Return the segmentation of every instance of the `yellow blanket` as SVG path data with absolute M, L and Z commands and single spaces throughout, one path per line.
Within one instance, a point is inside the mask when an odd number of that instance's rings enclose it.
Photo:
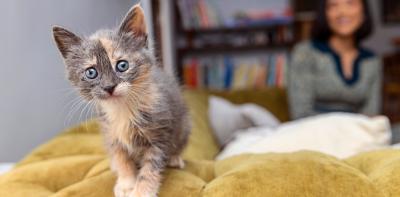
M 191 110 L 193 129 L 189 144 L 184 153 L 186 166 L 184 170 L 169 169 L 165 171 L 160 196 L 174 197 L 249 196 L 271 197 L 280 196 L 319 196 L 323 197 L 336 196 L 400 196 L 400 150 L 385 150 L 366 153 L 344 160 L 339 160 L 333 157 L 314 152 L 299 152 L 287 154 L 242 155 L 219 161 L 213 161 L 214 156 L 218 153 L 218 147 L 210 130 L 207 119 L 207 93 L 186 91 L 185 96 Z M 113 196 L 113 186 L 115 182 L 115 175 L 110 171 L 108 158 L 103 148 L 103 142 L 96 120 L 82 124 L 63 133 L 54 139 L 39 147 L 24 159 L 11 171 L 4 175 L 0 176 L 0 197 L 78 196 L 89 197 L 100 197 Z M 282 92 L 274 90 L 272 98 L 259 96 L 258 101 L 264 103 L 280 101 L 282 106 L 287 105 Z M 222 95 L 234 101 L 245 102 L 249 100 L 240 93 L 241 96 L 226 94 Z M 256 98 L 259 93 L 248 93 L 246 97 Z M 288 117 L 284 112 L 277 116 L 283 120 Z M 279 103 L 274 106 L 279 110 Z M 259 95 L 270 95 L 265 93 Z

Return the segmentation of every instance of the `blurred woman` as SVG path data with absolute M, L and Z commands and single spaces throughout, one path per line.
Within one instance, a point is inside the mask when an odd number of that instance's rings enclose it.
M 289 81 L 288 85 L 289 99 L 292 117 L 295 119 L 328 112 L 344 112 L 359 113 L 371 116 L 376 115 L 380 113 L 381 77 L 381 66 L 380 59 L 371 52 L 361 46 L 361 42 L 372 33 L 373 26 L 369 7 L 366 0 L 322 0 L 317 15 L 317 20 L 313 28 L 313 40 L 308 42 L 301 43 L 295 47 L 293 58 L 289 70 Z

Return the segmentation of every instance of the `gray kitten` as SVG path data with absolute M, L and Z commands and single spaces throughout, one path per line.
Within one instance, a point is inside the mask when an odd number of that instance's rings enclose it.
M 168 75 L 158 66 L 152 53 L 147 46 L 147 34 L 143 10 L 139 5 L 135 5 L 128 13 L 119 27 L 113 30 L 102 30 L 87 38 L 82 38 L 61 27 L 53 27 L 54 38 L 65 61 L 68 78 L 86 100 L 94 101 L 98 107 L 108 150 L 111 156 L 112 166 L 118 177 L 114 192 L 117 197 L 152 197 L 157 196 L 161 180 L 161 173 L 167 166 L 183 168 L 184 163 L 179 156 L 187 142 L 190 129 L 187 109 L 181 96 L 181 92 L 174 78 Z

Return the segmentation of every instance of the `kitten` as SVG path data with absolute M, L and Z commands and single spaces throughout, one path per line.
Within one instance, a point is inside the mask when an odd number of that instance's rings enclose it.
M 182 168 L 184 164 L 179 155 L 187 142 L 190 129 L 187 109 L 181 96 L 180 90 L 174 78 L 166 74 L 156 63 L 152 53 L 147 46 L 147 35 L 143 10 L 139 5 L 135 5 L 128 13 L 119 27 L 113 30 L 102 30 L 87 38 L 82 38 L 61 27 L 54 27 L 53 32 L 55 41 L 64 59 L 68 78 L 86 100 L 94 101 L 99 109 L 102 126 L 108 150 L 111 156 L 112 168 L 116 173 L 118 178 L 113 191 L 117 197 L 152 197 L 157 195 L 161 179 L 161 173 L 167 166 Z

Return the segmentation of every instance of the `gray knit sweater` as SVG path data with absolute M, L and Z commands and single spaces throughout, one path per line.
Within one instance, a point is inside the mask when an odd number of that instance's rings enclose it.
M 288 73 L 288 86 L 289 100 L 292 118 L 296 119 L 317 114 L 331 112 L 344 112 L 359 113 L 367 115 L 376 115 L 380 113 L 381 98 L 381 79 L 382 71 L 380 59 L 368 50 L 359 48 L 359 54 L 354 63 L 353 77 L 349 79 L 345 77 L 342 69 L 340 58 L 326 43 L 318 42 L 304 42 L 295 47 Z

